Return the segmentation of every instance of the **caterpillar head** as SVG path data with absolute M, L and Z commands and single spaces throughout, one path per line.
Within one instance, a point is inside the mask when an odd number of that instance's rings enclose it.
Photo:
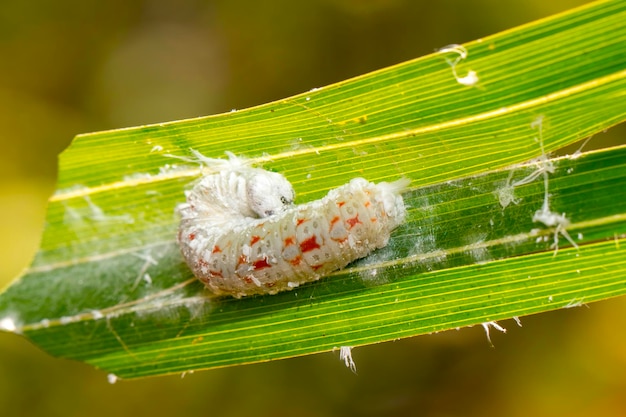
M 282 212 L 292 206 L 295 196 L 295 192 L 292 186 L 286 178 L 278 173 L 258 169 L 247 181 L 247 194 L 249 207 L 253 211 L 260 217 L 267 217 Z

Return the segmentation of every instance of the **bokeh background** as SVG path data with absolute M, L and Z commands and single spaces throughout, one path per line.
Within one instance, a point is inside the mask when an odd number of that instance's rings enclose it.
M 55 190 L 56 157 L 78 133 L 213 114 L 279 99 L 426 54 L 448 44 L 466 42 L 586 3 L 581 0 L 314 0 L 306 1 L 284 0 L 107 0 L 0 0 L 0 287 L 7 285 L 30 262 L 40 239 L 47 197 Z M 626 416 L 626 303 L 624 297 L 581 307 L 523 318 L 521 329 L 513 321 L 500 323 L 510 331 L 505 335 L 492 331 L 493 349 L 480 326 L 355 349 L 358 376 L 353 374 L 339 361 L 337 352 L 261 364 L 198 372 L 190 374 L 108 384 L 106 374 L 81 363 L 53 358 L 17 335 L 0 333 L 0 416 L 167 416 L 171 415 L 260 416 Z

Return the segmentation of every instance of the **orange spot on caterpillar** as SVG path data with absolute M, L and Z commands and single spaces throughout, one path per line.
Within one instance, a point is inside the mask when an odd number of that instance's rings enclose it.
M 260 236 L 258 236 L 254 235 L 253 237 L 252 235 L 250 242 L 250 246 L 252 246 L 256 243 L 261 240 Z
M 188 235 L 188 239 L 191 241 L 194 240 L 196 236 L 195 233 L 191 233 Z
M 215 245 L 212 251 L 212 253 L 217 253 L 222 252 L 221 248 L 217 245 Z
M 370 202 L 369 200 L 365 202 L 364 205 L 366 208 L 371 206 L 371 200 Z
M 339 220 L 340 222 L 340 218 L 339 216 L 335 216 L 331 219 L 330 224 L 331 227 L 330 227 L 332 230 L 332 226 L 338 222 Z
M 355 217 L 347 219 L 346 222 L 349 226 L 350 230 L 351 229 L 357 224 L 362 224 L 362 223 L 359 219 L 357 214 Z
M 299 266 L 302 260 L 301 256 L 298 256 L 293 259 L 289 261 L 293 266 Z
M 300 248 L 302 252 L 306 252 L 321 248 L 319 247 L 321 246 L 317 243 L 315 234 L 309 238 L 300 243 Z
M 302 219 L 298 218 L 296 222 L 296 226 L 299 226 L 305 222 L 309 220 L 309 219 L 304 218 Z
M 338 207 L 343 207 L 341 206 L 345 205 L 345 201 L 340 201 L 336 203 Z
M 295 236 L 291 236 L 284 239 L 284 245 L 285 247 L 291 245 L 295 244 Z
M 248 262 L 247 257 L 246 255 L 242 254 L 239 257 L 237 264 L 237 266 L 244 264 Z

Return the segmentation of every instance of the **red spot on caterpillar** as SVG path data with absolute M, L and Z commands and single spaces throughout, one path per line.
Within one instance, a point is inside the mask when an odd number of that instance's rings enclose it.
M 267 258 L 263 258 L 263 259 L 258 260 L 253 263 L 253 268 L 256 270 L 272 267 L 271 266 L 267 261 Z
M 250 246 L 252 246 L 256 243 L 261 240 L 260 236 L 258 236 L 254 235 L 253 237 L 252 235 L 250 242 Z
M 211 276 L 212 277 L 218 277 L 223 279 L 223 275 L 221 271 L 218 271 L 210 270 L 209 273 Z
M 311 268 L 315 271 L 316 271 L 322 267 L 324 266 L 324 264 L 321 264 L 317 265 L 312 265 Z
M 300 243 L 300 248 L 302 252 L 306 252 L 320 248 L 320 246 L 316 241 L 316 235 L 314 235 Z
M 296 226 L 299 226 L 305 222 L 309 220 L 305 218 L 300 219 L 299 217 L 296 222 Z
M 295 244 L 295 236 L 291 236 L 284 239 L 284 245 L 285 247 L 291 245 Z
M 237 266 L 244 264 L 248 262 L 246 255 L 242 254 L 239 257 L 237 264 Z
M 253 281 L 251 277 L 249 276 L 247 276 L 243 278 L 246 283 L 251 284 L 253 283 Z
M 343 207 L 341 206 L 345 205 L 345 201 L 340 201 L 336 203 L 338 207 Z
M 335 216 L 331 219 L 330 224 L 331 227 L 330 227 L 332 230 L 332 226 L 337 223 L 340 219 L 340 217 L 339 216 Z
M 215 245 L 212 251 L 212 253 L 217 253 L 222 252 L 221 248 L 219 246 Z
M 293 259 L 289 261 L 293 266 L 299 266 L 302 260 L 301 256 L 298 256 Z
M 188 235 L 188 239 L 191 241 L 194 240 L 196 236 L 195 233 L 191 233 Z
M 357 214 L 355 217 L 347 219 L 346 222 L 349 226 L 350 230 L 351 229 L 357 224 L 362 224 L 362 223 L 359 219 Z

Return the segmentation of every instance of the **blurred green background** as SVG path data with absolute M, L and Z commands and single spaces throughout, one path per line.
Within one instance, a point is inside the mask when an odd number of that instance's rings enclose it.
M 6 286 L 30 261 L 38 245 L 48 196 L 55 190 L 56 157 L 78 133 L 213 114 L 265 103 L 426 54 L 448 44 L 466 42 L 583 4 L 581 0 L 482 0 L 478 1 L 370 0 L 255 1 L 251 0 L 113 0 L 96 2 L 87 0 L 2 0 L 0 7 L 0 250 L 2 254 L 0 286 Z M 0 416 L 135 416 L 139 415 L 371 416 L 553 416 L 626 415 L 626 301 L 622 298 L 522 319 L 522 329 L 512 321 L 500 323 L 510 330 L 506 335 L 491 333 L 495 348 L 490 347 L 480 326 L 353 350 L 359 375 L 352 374 L 338 359 L 338 352 L 254 365 L 199 372 L 190 374 L 108 384 L 106 374 L 80 363 L 53 358 L 16 335 L 0 333 Z

